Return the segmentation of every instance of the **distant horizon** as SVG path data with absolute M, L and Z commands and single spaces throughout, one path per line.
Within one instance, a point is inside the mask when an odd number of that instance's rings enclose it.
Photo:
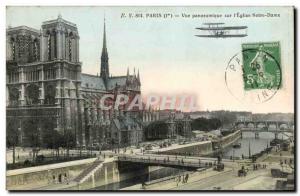
M 197 110 L 199 111 L 182 112 L 184 113 L 190 113 L 205 112 L 223 112 L 221 111 L 228 112 L 242 112 L 256 114 L 294 114 L 294 112 L 275 112 L 259 113 L 254 113 L 251 111 L 245 111 L 239 110 L 241 111 L 235 110 L 207 110 L 209 111 L 205 110 L 201 110 L 203 111 Z M 167 111 L 172 109 L 166 109 L 164 110 L 158 110 L 161 111 Z M 174 111 L 177 111 L 181 112 L 183 111 L 176 110 Z
M 230 112 L 245 112 L 255 114 L 295 114 L 292 112 L 275 112 L 261 113 L 254 113 L 250 111 L 237 111 L 223 110 L 213 110 L 211 111 L 202 111 L 188 112 L 186 113 L 190 113 L 205 112 L 217 112 L 221 111 Z

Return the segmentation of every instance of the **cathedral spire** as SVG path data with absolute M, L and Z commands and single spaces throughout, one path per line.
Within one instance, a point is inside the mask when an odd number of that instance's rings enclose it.
M 102 53 L 105 52 L 103 53 L 107 53 L 106 38 L 106 30 L 105 17 L 104 20 L 104 24 L 103 39 L 103 44 Z
M 139 85 L 141 84 L 140 81 L 140 77 L 139 70 L 138 68 L 137 79 Z
M 109 66 L 108 59 L 109 61 L 107 49 L 106 36 L 106 28 L 105 19 L 104 17 L 104 22 L 103 39 L 103 44 L 101 58 L 101 66 L 100 77 L 102 77 L 103 78 L 105 83 L 106 83 L 108 78 L 109 78 Z

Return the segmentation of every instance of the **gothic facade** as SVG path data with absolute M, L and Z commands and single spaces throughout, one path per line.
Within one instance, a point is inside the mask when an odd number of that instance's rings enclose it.
M 140 142 L 143 138 L 142 126 L 143 116 L 139 111 L 126 111 L 127 104 L 116 109 L 104 110 L 99 106 L 101 97 L 108 94 L 115 95 L 108 102 L 113 103 L 118 94 L 126 94 L 131 99 L 136 95 L 141 93 L 140 87 L 141 85 L 139 73 L 130 74 L 128 69 L 124 76 L 111 76 L 109 70 L 109 60 L 106 42 L 106 32 L 104 23 L 103 45 L 101 59 L 100 76 L 81 73 L 82 65 L 79 59 L 79 36 L 77 26 L 59 16 L 57 19 L 43 22 L 40 31 L 26 26 L 21 26 L 7 29 L 6 77 L 6 100 L 7 122 L 7 131 L 17 134 L 19 146 L 37 146 L 54 147 L 58 137 L 68 137 L 68 142 L 75 146 L 90 146 L 104 144 L 116 144 L 129 145 Z M 127 139 L 132 137 L 136 139 Z

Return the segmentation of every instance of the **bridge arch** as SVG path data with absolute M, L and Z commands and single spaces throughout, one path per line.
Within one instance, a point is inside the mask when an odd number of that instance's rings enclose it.
M 276 130 L 277 128 L 277 122 L 269 122 L 268 125 L 268 129 L 271 130 Z
M 237 122 L 235 126 L 239 129 L 247 127 L 246 126 L 244 122 L 238 122 L 238 124 Z
M 249 128 L 253 128 L 254 129 L 256 127 L 254 122 L 248 122 L 246 127 Z
M 267 128 L 268 127 L 266 122 L 259 122 L 256 124 L 257 128 Z
M 279 129 L 283 130 L 284 129 L 288 129 L 289 127 L 290 126 L 286 123 L 281 123 L 277 126 L 279 126 Z

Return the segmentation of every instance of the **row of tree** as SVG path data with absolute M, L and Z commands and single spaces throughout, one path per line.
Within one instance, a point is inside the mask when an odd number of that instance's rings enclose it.
M 39 151 L 42 148 L 56 149 L 56 156 L 59 157 L 59 148 L 63 148 L 67 149 L 67 157 L 69 154 L 69 149 L 75 147 L 76 143 L 74 133 L 70 130 L 66 130 L 62 133 L 54 129 L 53 123 L 53 119 L 43 119 L 43 127 L 38 127 L 38 121 L 34 120 L 29 120 L 25 122 L 22 127 L 25 130 L 22 135 L 19 128 L 19 124 L 12 119 L 7 119 L 6 136 L 6 144 L 8 148 L 12 148 L 13 154 L 13 164 L 15 164 L 15 150 L 17 146 L 21 146 L 20 142 L 22 139 L 23 147 L 32 147 L 32 161 L 35 161 Z
M 156 121 L 151 123 L 146 127 L 145 128 L 145 138 L 148 139 L 160 139 L 167 138 L 168 128 L 168 124 L 164 121 Z M 196 130 L 207 131 L 215 130 L 220 128 L 222 124 L 221 120 L 220 120 L 216 118 L 209 119 L 203 118 L 199 118 L 192 120 L 191 125 L 192 130 Z M 180 131 L 180 124 L 178 124 L 177 127 L 177 131 Z
M 151 123 L 147 126 L 145 127 L 144 132 L 145 138 L 149 140 L 158 139 L 163 139 L 167 138 L 168 130 L 168 126 L 166 122 L 161 120 L 162 121 L 156 121 Z
M 222 124 L 220 120 L 216 118 L 209 119 L 203 118 L 196 118 L 198 119 L 194 119 L 191 124 L 192 130 L 208 131 L 215 130 L 221 127 Z

